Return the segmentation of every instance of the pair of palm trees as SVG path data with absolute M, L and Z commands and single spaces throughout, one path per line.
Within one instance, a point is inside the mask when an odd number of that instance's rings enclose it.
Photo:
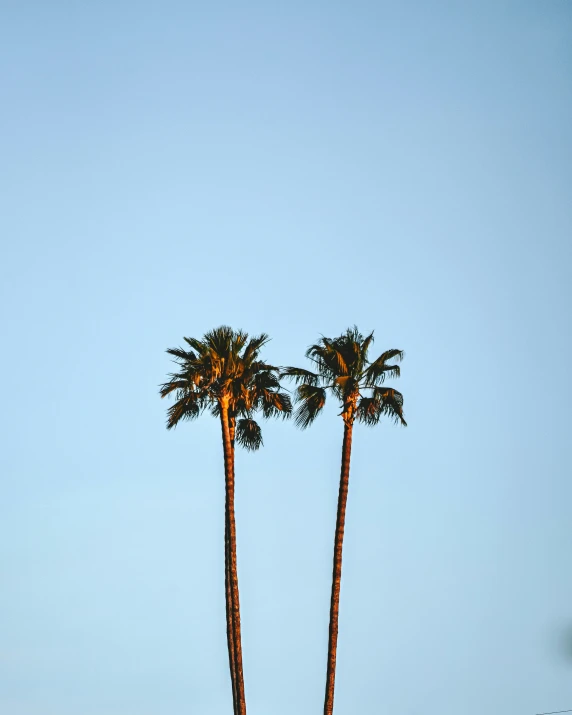
M 246 715 L 241 639 L 239 596 L 236 552 L 234 448 L 236 443 L 249 450 L 257 450 L 262 444 L 261 429 L 253 416 L 260 411 L 265 418 L 277 416 L 288 417 L 293 409 L 290 397 L 281 387 L 280 378 L 292 379 L 297 384 L 295 421 L 299 428 L 307 428 L 323 409 L 328 391 L 339 402 L 344 426 L 341 468 L 334 550 L 324 715 L 333 714 L 343 540 L 351 454 L 353 426 L 356 420 L 370 426 L 378 423 L 383 415 L 404 425 L 402 394 L 384 385 L 385 377 L 398 377 L 400 373 L 398 362 L 404 357 L 401 350 L 388 350 L 371 362 L 368 356 L 374 333 L 364 338 L 355 327 L 333 339 L 323 337 L 306 351 L 306 356 L 312 363 L 313 371 L 295 367 L 279 368 L 260 360 L 260 351 L 269 338 L 265 334 L 249 339 L 246 333 L 223 326 L 207 333 L 201 340 L 185 337 L 187 347 L 167 350 L 179 367 L 160 388 L 161 398 L 175 392 L 176 401 L 168 410 L 167 428 L 171 429 L 184 419 L 196 419 L 205 409 L 220 420 L 223 446 L 225 477 L 225 588 L 227 635 L 234 715 Z

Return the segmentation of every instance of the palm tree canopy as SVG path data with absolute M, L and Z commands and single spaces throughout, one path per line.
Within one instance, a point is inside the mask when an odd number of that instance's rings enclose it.
M 374 339 L 373 332 L 364 337 L 355 326 L 335 339 L 323 337 L 306 351 L 306 356 L 313 364 L 315 372 L 295 367 L 286 367 L 281 372 L 281 376 L 290 378 L 297 384 L 296 395 L 297 408 L 295 415 L 296 425 L 304 429 L 309 426 L 321 412 L 325 404 L 328 390 L 340 402 L 344 419 L 352 422 L 356 419 L 368 425 L 376 425 L 384 414 L 397 423 L 406 424 L 403 414 L 403 395 L 396 390 L 384 385 L 386 377 L 395 378 L 401 376 L 398 363 L 405 357 L 403 351 L 394 349 L 386 351 L 374 360 L 369 360 L 369 351 Z
M 286 417 L 293 411 L 289 395 L 280 388 L 280 369 L 259 359 L 260 349 L 270 340 L 265 333 L 249 339 L 248 334 L 242 331 L 235 331 L 227 326 L 222 326 L 205 334 L 201 340 L 194 338 L 184 338 L 186 348 L 172 348 L 167 350 L 178 366 L 178 371 L 170 374 L 167 382 L 160 386 L 161 398 L 175 393 L 176 402 L 167 410 L 167 429 L 175 428 L 181 420 L 196 419 L 206 408 L 215 416 L 220 416 L 223 405 L 228 409 L 229 417 L 236 425 L 236 441 L 246 449 L 257 450 L 262 444 L 261 428 L 252 417 L 259 410 L 265 418 L 276 416 Z

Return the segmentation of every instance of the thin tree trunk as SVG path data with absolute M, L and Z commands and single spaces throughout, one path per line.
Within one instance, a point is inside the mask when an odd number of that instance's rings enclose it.
M 353 425 L 350 421 L 344 424 L 344 432 L 336 527 L 333 563 L 333 569 L 330 614 L 327 669 L 324 710 L 324 715 L 332 715 L 333 711 L 338 630 L 339 604 L 342 567 L 342 555 L 346 507 L 348 491 Z
M 235 668 L 234 645 L 233 620 L 232 603 L 230 583 L 229 570 L 230 561 L 229 558 L 229 544 L 228 511 L 225 506 L 225 598 L 226 612 L 227 638 L 232 691 L 233 703 L 233 714 L 237 715 L 236 669 Z
M 233 714 L 237 715 L 237 703 L 236 674 L 234 648 L 233 616 L 231 591 L 230 582 L 230 565 L 228 507 L 226 496 L 225 497 L 225 596 L 228 650 L 233 702 Z M 235 425 L 234 420 L 229 419 L 229 431 L 231 443 L 233 470 L 234 468 L 234 447 Z
M 235 700 L 235 715 L 246 715 L 246 708 L 242 659 L 240 611 L 236 551 L 236 531 L 234 507 L 234 452 L 230 435 L 228 407 L 222 403 L 221 408 L 221 421 L 225 467 L 226 505 L 226 516 L 225 520 L 228 530 L 228 542 L 227 565 L 230 596 L 230 602 L 231 616 L 227 621 L 227 625 L 232 635 L 228 638 L 229 648 L 229 660 L 231 664 L 231 678 L 234 664 Z

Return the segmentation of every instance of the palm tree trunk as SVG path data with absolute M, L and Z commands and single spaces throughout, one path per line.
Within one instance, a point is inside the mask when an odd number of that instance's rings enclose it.
M 246 708 L 242 659 L 240 611 L 236 551 L 236 531 L 234 507 L 234 453 L 230 433 L 228 407 L 222 403 L 221 408 L 221 422 L 225 468 L 225 528 L 228 545 L 225 556 L 226 579 L 229 583 L 226 587 L 227 595 L 227 628 L 231 677 L 234 681 L 233 693 L 234 699 L 234 710 L 237 715 L 246 715 Z
M 233 621 L 232 604 L 229 570 L 230 563 L 229 556 L 229 534 L 227 510 L 225 507 L 225 596 L 228 650 L 233 702 L 233 715 L 237 715 L 236 669 L 235 667 L 234 646 Z
M 335 539 L 333 563 L 332 589 L 331 596 L 327 669 L 324 709 L 324 715 L 332 715 L 333 711 L 338 630 L 339 603 L 342 566 L 342 555 L 346 507 L 348 491 L 352 438 L 353 424 L 345 421 L 342 455 Z
M 225 596 L 227 631 L 227 638 L 232 691 L 233 703 L 233 715 L 237 715 L 236 667 L 235 669 L 233 621 L 232 602 L 230 582 L 229 535 L 228 510 L 227 503 L 225 503 Z M 234 467 L 234 448 L 235 426 L 235 421 L 229 418 L 229 431 L 231 443 L 233 469 Z

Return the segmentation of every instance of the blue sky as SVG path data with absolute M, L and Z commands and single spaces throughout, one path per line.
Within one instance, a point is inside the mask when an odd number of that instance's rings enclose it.
M 171 368 L 165 349 L 222 323 L 273 336 L 265 357 L 278 364 L 303 364 L 303 352 L 320 334 L 335 335 L 354 323 L 376 335 L 375 349 L 402 348 L 406 353 L 398 388 L 404 393 L 408 428 L 357 429 L 354 442 L 341 603 L 336 715 L 499 713 L 524 715 L 572 707 L 572 634 L 570 380 L 572 112 L 572 6 L 567 0 L 406 3 L 374 2 L 33 2 L 4 2 L 0 26 L 2 112 L 0 189 L 3 389 L 0 518 L 0 710 L 10 715 L 223 715 L 231 710 L 223 598 L 223 479 L 219 426 L 209 417 L 168 434 L 156 388 Z M 237 455 L 237 516 L 245 676 L 250 715 L 320 713 L 324 684 L 330 575 L 342 425 L 333 406 L 304 434 L 284 422 L 265 426 L 265 448 L 256 455 Z

